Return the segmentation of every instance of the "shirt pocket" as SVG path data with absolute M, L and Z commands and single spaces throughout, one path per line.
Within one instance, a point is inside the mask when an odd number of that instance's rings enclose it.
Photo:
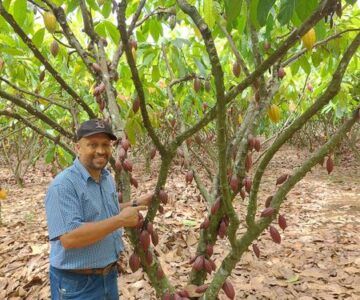
M 94 197 L 89 197 L 91 196 L 85 194 L 84 196 L 83 207 L 84 220 L 85 222 L 89 222 L 103 219 L 104 212 L 103 211 L 103 206 L 101 198 L 95 197 L 95 195 L 92 196 Z

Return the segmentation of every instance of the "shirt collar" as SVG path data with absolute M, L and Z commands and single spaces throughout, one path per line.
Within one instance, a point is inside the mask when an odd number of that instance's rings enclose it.
M 73 163 L 75 167 L 80 173 L 84 180 L 86 181 L 90 178 L 92 179 L 91 175 L 90 174 L 86 168 L 83 165 L 77 157 Z M 101 176 L 100 180 L 104 177 L 108 176 L 109 175 L 109 171 L 105 169 L 102 169 L 101 172 Z

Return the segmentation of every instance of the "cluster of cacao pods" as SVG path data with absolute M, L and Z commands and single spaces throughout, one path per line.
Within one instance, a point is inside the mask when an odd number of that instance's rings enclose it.
M 220 239 L 223 239 L 226 235 L 227 237 L 228 232 L 229 220 L 228 216 L 224 216 L 219 223 L 218 230 L 218 235 Z
M 100 82 L 100 84 L 99 84 L 94 88 L 93 93 L 93 94 L 95 97 L 100 109 L 100 111 L 103 111 L 105 107 L 105 102 L 103 98 L 102 97 L 102 93 L 105 91 L 106 87 L 104 82 Z
M 249 151 L 255 150 L 256 152 L 260 152 L 261 148 L 261 142 L 259 138 L 252 136 L 254 135 L 249 135 L 248 138 L 248 147 Z
M 195 256 L 190 262 L 194 271 L 199 272 L 204 270 L 205 271 L 209 274 L 216 270 L 216 265 L 214 261 L 212 259 L 208 258 L 207 258 L 203 255 L 197 255 L 199 256 Z
M 136 179 L 134 177 L 133 178 L 131 173 L 133 169 L 133 164 L 131 160 L 127 158 L 127 152 L 130 147 L 130 143 L 128 139 L 126 137 L 122 138 L 118 146 L 118 155 L 115 161 L 115 167 L 116 171 L 121 172 L 123 168 L 125 171 L 129 172 L 130 176 L 130 183 L 136 188 L 138 187 L 138 183 Z

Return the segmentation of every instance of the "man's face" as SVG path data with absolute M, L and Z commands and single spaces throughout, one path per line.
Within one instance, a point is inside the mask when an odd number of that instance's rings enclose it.
M 80 162 L 85 166 L 88 171 L 99 171 L 105 167 L 108 162 L 111 155 L 111 141 L 108 135 L 104 133 L 100 133 L 89 136 L 81 138 L 77 144 L 76 143 L 76 148 L 78 153 Z

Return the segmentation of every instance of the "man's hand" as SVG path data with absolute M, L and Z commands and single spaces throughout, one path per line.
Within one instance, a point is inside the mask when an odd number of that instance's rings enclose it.
M 137 205 L 142 206 L 150 206 L 152 199 L 154 195 L 154 193 L 150 192 L 146 194 L 141 196 L 137 199 Z
M 139 212 L 142 210 L 146 210 L 147 208 L 147 206 L 138 206 L 136 207 L 129 207 L 123 208 L 120 212 L 118 216 L 121 224 L 121 227 L 134 227 L 138 224 L 139 220 Z

